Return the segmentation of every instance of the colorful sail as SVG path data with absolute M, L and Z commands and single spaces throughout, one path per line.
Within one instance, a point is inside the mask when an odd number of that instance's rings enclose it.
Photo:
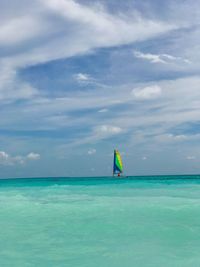
M 118 174 L 119 176 L 121 172 L 122 174 L 123 170 L 123 166 L 121 157 L 119 152 L 117 151 L 119 150 L 114 150 L 114 158 L 113 171 L 113 175 Z

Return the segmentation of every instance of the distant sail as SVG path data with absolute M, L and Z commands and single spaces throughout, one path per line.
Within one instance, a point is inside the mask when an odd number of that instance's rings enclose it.
M 118 150 L 114 150 L 114 156 L 113 171 L 113 175 L 117 175 L 120 176 L 120 175 L 123 171 L 123 167 L 122 160 L 120 154 Z

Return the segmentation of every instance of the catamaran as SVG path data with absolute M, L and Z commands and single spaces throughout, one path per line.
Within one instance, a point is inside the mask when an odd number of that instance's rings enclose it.
M 118 150 L 114 150 L 114 155 L 113 170 L 113 176 L 118 176 L 119 178 L 122 173 L 123 171 L 123 166 L 121 156 Z

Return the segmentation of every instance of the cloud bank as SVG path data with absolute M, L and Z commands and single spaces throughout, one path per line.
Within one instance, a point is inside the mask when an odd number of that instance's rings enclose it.
M 107 153 L 118 145 L 129 155 L 133 152 L 138 155 L 138 167 L 142 168 L 145 161 L 146 172 L 155 168 L 151 160 L 162 159 L 166 154 L 168 159 L 175 154 L 177 166 L 189 166 L 190 162 L 195 163 L 200 157 L 198 153 L 199 129 L 199 111 L 200 99 L 199 86 L 200 78 L 199 71 L 200 15 L 197 2 L 178 3 L 166 0 L 164 9 L 155 1 L 149 1 L 147 5 L 138 1 L 100 1 L 51 0 L 47 1 L 38 0 L 31 2 L 15 0 L 11 2 L 2 0 L 0 4 L 0 101 L 1 105 L 0 134 L 0 144 L 2 148 L 6 147 L 12 155 L 4 151 L 0 153 L 1 164 L 6 166 L 23 164 L 34 159 L 40 170 L 48 171 L 47 165 L 54 172 L 56 166 L 65 175 L 68 170 L 73 174 L 75 169 L 73 159 L 67 167 L 65 162 L 61 167 L 56 159 L 69 155 L 93 154 L 97 151 L 101 162 Z M 171 165 L 165 158 L 160 164 L 165 171 L 165 164 Z M 44 154 L 51 164 L 44 164 L 45 160 Z M 188 155 L 192 155 L 197 160 L 189 160 Z M 184 155 L 179 157 L 179 150 Z M 95 150 L 87 148 L 95 146 Z M 82 166 L 88 166 L 85 161 Z M 152 165 L 148 169 L 149 161 Z M 41 153 L 30 152 L 35 150 Z M 128 166 L 133 166 L 131 161 Z
M 30 153 L 26 156 L 22 156 L 16 155 L 18 156 L 12 156 L 4 151 L 0 151 L 0 165 L 8 165 L 10 166 L 18 164 L 24 164 L 28 161 L 26 160 L 38 160 L 40 159 L 40 155 L 36 153 L 30 152 L 32 153 Z

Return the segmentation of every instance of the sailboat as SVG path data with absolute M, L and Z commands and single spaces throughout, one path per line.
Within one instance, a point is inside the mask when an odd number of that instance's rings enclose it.
M 113 170 L 113 176 L 117 176 L 120 177 L 123 171 L 123 166 L 121 156 L 118 150 L 115 149 L 114 151 L 114 155 Z

